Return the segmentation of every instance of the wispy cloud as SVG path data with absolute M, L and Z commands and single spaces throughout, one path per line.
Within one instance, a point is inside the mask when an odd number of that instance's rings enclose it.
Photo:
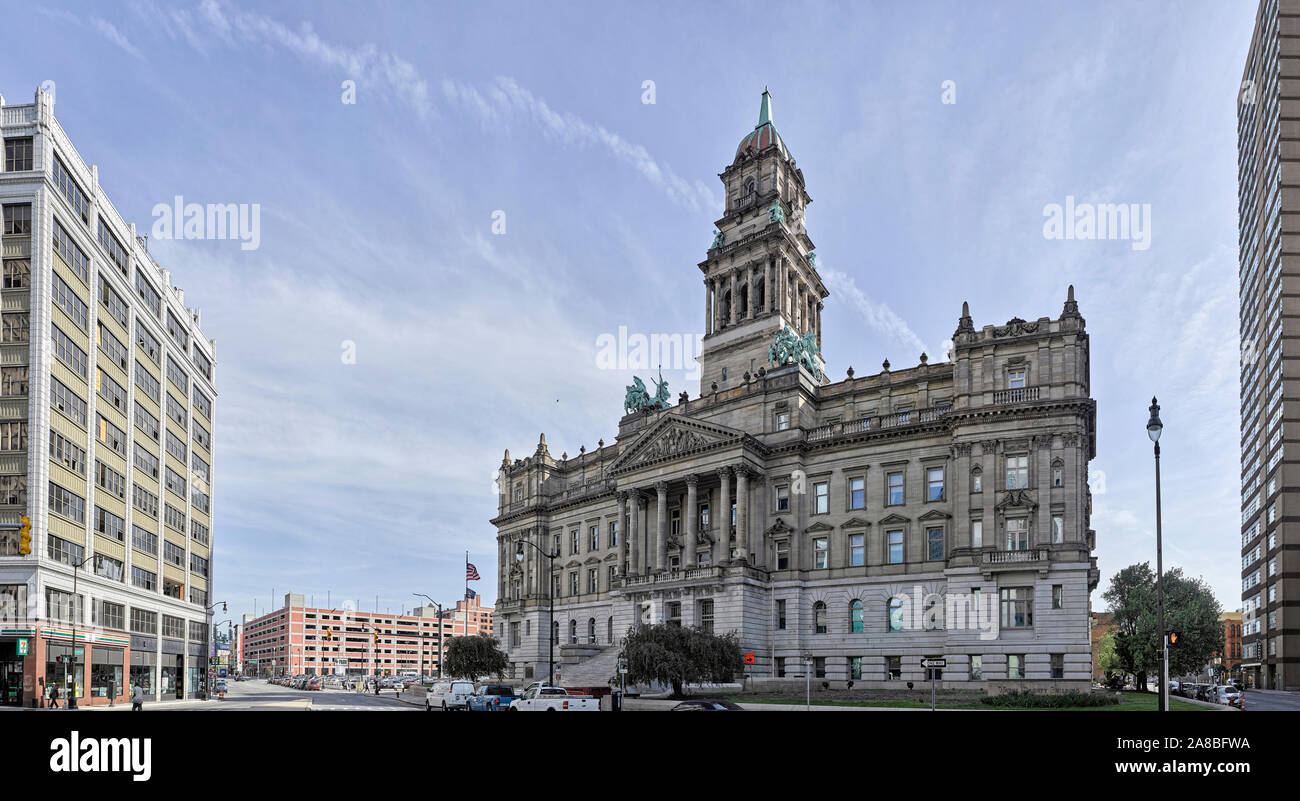
M 851 275 L 820 265 L 818 271 L 827 287 L 832 290 L 832 297 L 842 298 L 854 310 L 859 314 L 872 330 L 885 337 L 890 343 L 906 347 L 913 352 L 904 355 L 902 364 L 910 364 L 910 359 L 918 358 L 923 351 L 937 361 L 946 359 L 946 351 L 941 348 L 934 353 L 930 353 L 921 339 L 904 320 L 885 303 L 871 298 L 859 287 Z
M 65 10 L 36 7 L 38 12 L 48 17 L 82 28 L 89 27 L 117 47 L 138 59 L 147 61 L 143 53 L 128 39 L 126 35 L 112 23 L 98 16 L 82 16 Z

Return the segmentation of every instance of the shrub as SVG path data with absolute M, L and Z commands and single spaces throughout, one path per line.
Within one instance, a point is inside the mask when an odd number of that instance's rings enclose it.
M 1006 708 L 1041 708 L 1096 707 L 1115 705 L 1119 703 L 1119 698 L 1109 694 L 1097 694 L 1074 691 L 1056 694 L 1040 694 L 1025 690 L 1020 691 L 1010 691 L 1002 694 L 983 697 L 980 702 L 990 706 Z

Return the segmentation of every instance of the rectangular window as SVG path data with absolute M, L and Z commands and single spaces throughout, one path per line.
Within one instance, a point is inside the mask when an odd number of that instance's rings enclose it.
M 1028 487 L 1028 456 L 1011 456 L 1006 458 L 1006 489 L 1023 489 Z
M 126 607 L 122 604 L 105 601 L 101 601 L 98 623 L 101 627 L 118 631 L 126 631 L 125 616 Z M 125 579 L 119 576 L 119 582 Z
M 598 568 L 590 568 L 588 571 L 588 592 L 593 594 L 599 592 L 599 572 Z
M 85 550 L 83 546 L 50 534 L 48 538 L 47 556 L 51 559 L 70 565 L 79 565 L 83 563 Z
M 209 544 L 209 530 L 207 526 L 191 518 L 191 538 L 200 543 L 206 546 Z
M 51 460 L 62 465 L 71 471 L 82 476 L 86 476 L 86 450 L 78 445 L 68 440 L 54 430 L 50 429 L 50 456 Z
M 184 464 L 188 453 L 188 449 L 184 441 L 168 430 L 166 433 L 166 452 Z
M 788 570 L 790 566 L 789 540 L 781 540 L 776 543 L 776 570 Z
M 25 343 L 30 341 L 30 312 L 12 312 L 3 314 L 3 331 L 0 341 L 7 343 Z
M 194 410 L 206 418 L 211 419 L 211 402 L 205 394 L 199 390 L 196 385 L 193 391 L 192 396 Z
M 570 532 L 571 540 L 570 555 L 575 555 L 580 553 L 580 535 L 578 530 L 576 529 Z
M 972 655 L 970 658 L 970 680 L 982 680 L 982 655 Z
M 49 510 L 79 524 L 85 523 L 85 502 L 84 498 L 51 481 L 49 487 Z
M 972 523 L 972 547 L 983 547 L 982 526 L 982 520 L 974 520 Z
M 160 403 L 160 385 L 157 379 L 153 377 L 141 363 L 137 360 L 135 366 L 135 384 L 144 394 L 156 403 Z
M 10 289 L 30 288 L 30 278 L 31 274 L 30 259 L 3 259 L 3 288 Z
M 929 528 L 927 531 L 927 559 L 932 561 L 945 559 L 944 532 L 943 528 Z
M 1000 589 L 1001 617 L 1001 624 L 1003 628 L 1027 628 L 1033 626 L 1033 587 L 1012 587 Z
M 814 563 L 814 569 L 825 569 L 829 567 L 828 560 L 828 538 L 820 537 L 812 540 Z
M 608 548 L 614 548 L 618 547 L 618 529 L 619 525 L 618 521 L 610 521 L 608 525 Z M 193 458 L 198 459 L 198 457 L 196 453 Z M 206 472 L 205 470 L 205 481 L 206 479 Z
M 182 323 L 168 309 L 167 316 L 167 326 L 168 334 L 183 352 L 188 352 L 189 346 L 189 336 Z
M 102 462 L 97 460 L 95 465 L 96 471 L 96 484 L 110 494 L 125 501 L 125 487 L 126 481 L 124 476 Z
M 944 468 L 931 468 L 927 470 L 927 500 L 931 502 L 944 500 Z
M 22 397 L 28 394 L 29 367 L 24 366 L 19 367 L 5 367 L 0 370 L 0 395 L 7 397 Z M 52 378 L 52 384 L 57 382 Z
M 207 513 L 210 511 L 209 505 L 210 501 L 208 494 L 201 491 L 196 487 L 191 487 L 191 503 L 195 509 Z
M 862 678 L 862 665 L 863 657 L 849 657 L 849 678 L 854 681 L 860 681 Z
M 203 481 L 210 481 L 210 465 L 195 452 L 191 452 L 191 469 L 199 475 Z
M 826 514 L 829 510 L 828 490 L 829 486 L 825 481 L 814 484 L 815 509 L 814 514 Z
M 211 450 L 211 439 L 208 430 L 198 422 L 194 420 L 192 428 L 194 442 L 207 450 Z
M 124 458 L 126 457 L 126 433 L 102 416 L 97 415 L 97 423 L 96 434 L 99 441 Z
M 133 461 L 135 467 L 141 470 L 147 475 L 156 479 L 160 473 L 158 473 L 159 465 L 158 458 L 142 447 L 139 443 L 135 443 Z
M 849 478 L 849 509 L 867 509 L 867 480 L 864 478 Z
M 164 541 L 164 546 L 163 557 L 164 561 L 180 567 L 184 567 L 186 553 L 184 547 L 179 546 L 169 541 Z
M 1051 678 L 1056 679 L 1063 679 L 1064 675 L 1064 654 L 1057 653 L 1050 655 L 1050 662 Z
M 134 548 L 152 556 L 157 556 L 158 550 L 157 545 L 158 539 L 156 534 L 137 525 L 133 525 L 132 536 L 133 534 L 132 545 Z
M 53 179 L 56 186 L 74 211 L 85 223 L 89 224 L 89 203 L 87 197 L 73 178 L 71 174 L 56 153 L 53 162 Z
M 0 422 L 0 451 L 10 451 L 23 450 L 27 449 L 28 431 L 28 423 L 24 421 L 10 421 L 8 422 Z
M 569 574 L 570 584 L 570 595 L 575 596 L 579 595 L 579 575 L 576 571 Z
M 901 472 L 889 473 L 887 478 L 888 484 L 888 505 L 902 505 L 904 502 L 904 474 Z
M 109 361 L 116 364 L 125 372 L 129 372 L 130 366 L 128 351 L 126 347 L 111 331 L 107 330 L 103 322 L 98 322 L 97 327 L 96 338 L 98 347 L 107 356 Z
M 5 138 L 5 172 L 30 171 L 34 169 L 33 152 L 33 137 Z
M 133 506 L 148 516 L 157 518 L 158 512 L 158 496 L 150 492 L 137 484 L 133 484 Z
M 1024 655 L 1010 654 L 1007 658 L 1008 679 L 1025 679 L 1025 660 Z
M 151 283 L 144 275 L 142 271 L 137 270 L 135 283 L 137 294 L 139 297 L 153 313 L 155 318 L 161 318 L 161 296 Z
M 901 564 L 904 560 L 904 532 L 900 530 L 898 531 L 889 531 L 887 534 L 887 545 L 888 549 L 887 560 L 889 564 Z
M 54 303 L 60 309 L 83 331 L 88 331 L 88 306 L 80 299 L 57 273 L 52 273 L 51 290 Z
M 779 486 L 775 488 L 775 510 L 779 512 L 789 511 L 790 506 L 789 487 L 785 486 Z
M 57 215 L 53 220 L 53 250 L 81 280 L 85 284 L 89 285 L 89 259 L 58 220 Z
M 982 493 L 982 473 L 978 470 L 971 473 L 971 494 Z
M 46 587 L 46 603 L 48 616 L 52 619 L 67 624 L 84 624 L 82 601 L 82 596 L 52 588 Z
M 163 615 L 162 620 L 162 636 L 175 639 L 184 639 L 185 635 L 184 619 L 167 615 Z
M 177 531 L 185 533 L 185 512 L 174 507 L 168 503 L 164 503 L 164 521 L 166 525 Z
M 849 541 L 849 565 L 853 567 L 861 566 L 865 566 L 865 534 L 851 534 L 848 539 Z
M 777 629 L 782 630 L 786 629 L 786 600 L 776 600 L 777 622 Z
M 1052 531 L 1052 542 L 1058 544 L 1063 543 L 1063 515 L 1053 515 L 1051 519 Z
M 129 317 L 128 308 L 124 300 L 109 284 L 102 274 L 99 277 L 99 289 L 100 301 L 112 318 L 116 320 L 125 330 L 129 330 Z
M 776 431 L 784 431 L 789 429 L 790 425 L 790 412 L 778 412 L 776 416 Z
M 64 414 L 84 428 L 86 424 L 87 407 L 84 401 L 56 379 L 51 378 L 51 407 Z
M 183 596 L 183 584 L 164 577 L 163 586 L 163 595 L 181 600 Z
M 204 375 L 210 382 L 212 379 L 212 365 L 211 361 L 205 354 L 200 351 L 196 342 L 193 352 L 193 360 L 196 367 L 202 375 Z
M 1020 389 L 1026 387 L 1026 371 L 1023 369 L 1008 370 L 1008 389 Z
M 183 499 L 186 497 L 186 479 L 168 466 L 164 468 L 166 489 Z
M 134 407 L 134 417 L 135 425 L 152 439 L 156 442 L 159 440 L 160 432 L 159 420 L 149 412 L 136 400 Z
M 119 542 L 125 542 L 125 520 L 97 506 L 95 506 L 95 530 L 102 535 Z
M 170 354 L 167 358 L 167 378 L 184 393 L 188 392 L 188 376 L 181 367 L 177 364 Z
M 96 379 L 96 389 L 99 396 L 105 400 L 109 406 L 125 414 L 127 407 L 127 391 L 112 378 L 103 372 L 102 368 L 97 368 Z
M 1063 609 L 1063 585 L 1053 585 L 1052 590 L 1052 609 Z
M 158 634 L 157 621 L 157 613 L 150 611 L 139 609 L 133 607 L 130 612 L 131 632 L 139 634 L 154 635 Z M 133 568 L 133 584 L 141 586 L 135 579 Z
M 698 607 L 700 627 L 705 633 L 712 634 L 714 623 L 714 604 L 712 599 L 703 599 L 698 602 Z
M 900 680 L 902 673 L 902 660 L 901 656 L 885 656 L 886 667 L 884 680 Z
M 1006 534 L 1007 538 L 1006 551 L 1028 550 L 1028 522 L 1026 518 L 1013 518 L 1006 520 Z
M 0 503 L 9 505 L 18 504 L 27 505 L 27 475 L 8 475 L 0 477 Z M 12 542 L 17 543 L 16 535 Z

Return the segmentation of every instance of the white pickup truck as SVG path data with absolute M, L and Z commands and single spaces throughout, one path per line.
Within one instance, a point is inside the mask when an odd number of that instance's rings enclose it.
M 571 696 L 562 688 L 546 686 L 529 687 L 522 697 L 510 703 L 509 711 L 599 711 L 601 702 L 597 698 L 578 696 Z

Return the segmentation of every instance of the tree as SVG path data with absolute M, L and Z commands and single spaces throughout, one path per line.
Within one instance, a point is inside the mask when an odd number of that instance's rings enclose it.
M 1146 673 L 1159 673 L 1161 665 L 1161 635 L 1158 630 L 1158 599 L 1154 573 L 1146 562 L 1124 568 L 1112 578 L 1111 586 L 1103 595 L 1115 617 L 1117 628 L 1115 654 L 1120 668 L 1137 676 L 1137 689 L 1146 689 Z M 1205 581 L 1186 577 L 1180 567 L 1165 572 L 1163 583 L 1166 631 L 1177 631 L 1181 635 L 1178 646 L 1170 649 L 1170 675 L 1184 675 L 1199 672 L 1223 646 L 1223 629 L 1218 619 L 1222 608 Z
M 743 657 L 738 638 L 734 633 L 719 636 L 708 633 L 699 628 L 666 623 L 644 626 L 635 631 L 630 631 L 624 641 L 622 653 L 628 668 L 627 680 L 634 683 L 658 683 L 671 685 L 675 696 L 682 696 L 684 685 L 706 681 L 718 683 L 731 682 L 743 669 Z
M 443 671 L 448 675 L 466 678 L 475 683 L 479 677 L 494 676 L 500 680 L 508 667 L 508 656 L 499 648 L 497 639 L 489 636 L 478 635 L 474 636 L 452 637 L 448 645 L 446 658 L 443 665 Z
M 1112 629 L 1104 634 L 1098 642 L 1098 666 L 1104 678 L 1109 681 L 1114 673 L 1122 669 L 1117 650 L 1117 632 Z

